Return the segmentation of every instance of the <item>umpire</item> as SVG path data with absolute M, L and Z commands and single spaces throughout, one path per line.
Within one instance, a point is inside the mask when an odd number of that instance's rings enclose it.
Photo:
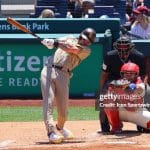
M 123 64 L 128 62 L 132 62 L 137 64 L 141 68 L 140 72 L 140 76 L 141 76 L 143 81 L 145 81 L 145 75 L 146 77 L 145 68 L 145 62 L 144 55 L 140 52 L 135 49 L 135 46 L 128 37 L 124 36 L 122 36 L 114 42 L 113 47 L 114 45 L 114 50 L 109 51 L 104 58 L 104 61 L 102 67 L 102 73 L 100 83 L 100 92 L 101 94 L 105 94 L 106 93 L 108 88 L 108 84 L 113 80 L 117 80 L 121 78 L 120 73 L 120 69 Z M 100 108 L 99 116 L 101 131 L 103 134 L 111 132 L 110 131 L 110 127 L 107 116 L 103 109 L 103 108 L 104 107 Z M 142 131 L 145 130 L 141 127 L 137 126 L 138 131 Z M 99 131 L 98 132 L 99 134 Z

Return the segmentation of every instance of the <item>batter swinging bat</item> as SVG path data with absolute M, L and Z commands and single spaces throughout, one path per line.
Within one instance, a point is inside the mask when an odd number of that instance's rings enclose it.
M 38 41 L 42 41 L 42 40 L 39 36 L 28 29 L 20 23 L 12 18 L 10 17 L 8 17 L 7 20 L 8 23 L 14 26 L 18 29 L 26 33 L 33 35 L 35 38 L 36 36 L 36 39 L 40 40 Z

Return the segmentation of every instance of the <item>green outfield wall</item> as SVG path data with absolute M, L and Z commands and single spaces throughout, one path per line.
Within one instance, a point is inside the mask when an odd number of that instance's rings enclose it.
M 41 97 L 40 82 L 40 73 L 43 66 L 48 56 L 53 55 L 56 49 L 49 50 L 44 46 L 34 39 L 26 38 L 26 36 L 20 38 L 20 35 L 14 35 L 15 39 L 0 39 L 0 75 L 1 73 L 0 80 L 0 97 L 18 97 L 22 98 L 29 97 Z M 85 60 L 74 70 L 74 74 L 71 80 L 70 87 L 70 97 L 93 97 L 98 89 L 99 83 L 100 73 L 103 56 L 103 48 L 109 45 L 104 45 L 107 43 L 102 43 L 112 37 L 104 37 L 104 34 L 100 34 L 98 39 L 101 43 L 97 42 L 91 46 L 92 52 L 89 58 Z

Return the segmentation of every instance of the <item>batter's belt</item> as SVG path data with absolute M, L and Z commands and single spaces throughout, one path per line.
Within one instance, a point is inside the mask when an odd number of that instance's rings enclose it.
M 69 72 L 67 73 L 72 73 L 72 71 L 63 67 L 64 66 L 60 66 L 58 65 L 52 64 L 52 68 L 54 68 L 64 71 L 62 70 Z

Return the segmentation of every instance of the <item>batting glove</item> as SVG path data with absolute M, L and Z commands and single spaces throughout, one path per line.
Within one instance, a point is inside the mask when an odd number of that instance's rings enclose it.
M 55 43 L 54 39 L 45 39 L 40 42 L 49 49 L 53 49 L 54 47 L 54 43 Z

